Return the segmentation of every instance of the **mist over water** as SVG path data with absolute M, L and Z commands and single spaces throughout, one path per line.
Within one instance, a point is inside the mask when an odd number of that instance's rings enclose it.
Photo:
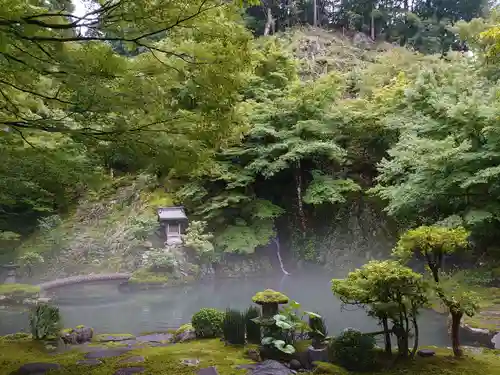
M 252 304 L 251 297 L 258 291 L 269 288 L 281 291 L 301 304 L 303 310 L 319 312 L 326 320 L 330 335 L 335 335 L 348 326 L 367 332 L 380 330 L 375 321 L 367 316 L 363 310 L 350 307 L 343 309 L 340 301 L 331 294 L 330 279 L 345 276 L 345 272 L 328 272 L 320 267 L 308 267 L 302 270 L 295 270 L 288 276 L 278 271 L 273 275 L 256 277 L 206 280 L 198 284 L 174 287 L 166 289 L 124 293 L 118 290 L 118 283 L 83 284 L 64 287 L 55 291 L 56 304 L 60 306 L 65 328 L 82 324 L 93 327 L 97 332 L 123 333 L 127 332 L 135 334 L 150 331 L 159 331 L 177 327 L 184 323 L 189 322 L 192 315 L 202 307 L 245 309 Z M 447 330 L 446 317 L 430 311 L 424 311 L 420 319 L 420 345 L 432 345 L 445 346 L 449 344 Z M 0 310 L 0 335 L 29 329 L 27 313 Z

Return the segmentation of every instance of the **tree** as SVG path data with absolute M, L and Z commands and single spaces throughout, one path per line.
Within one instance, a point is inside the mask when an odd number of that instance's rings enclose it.
M 349 273 L 348 278 L 332 280 L 332 291 L 344 304 L 359 305 L 367 309 L 369 315 L 378 319 L 384 329 L 386 352 L 390 354 L 391 350 L 390 332 L 396 335 L 398 342 L 399 355 L 403 357 L 413 357 L 417 351 L 419 334 L 417 321 L 417 317 L 420 309 L 428 305 L 427 286 L 421 275 L 395 261 L 371 261 L 359 269 Z M 413 330 L 415 340 L 413 350 L 409 354 L 409 336 Z M 389 320 L 394 325 L 391 331 L 388 325 Z
M 462 227 L 454 228 L 450 228 L 435 226 L 423 226 L 416 229 L 408 231 L 402 235 L 395 248 L 393 254 L 400 259 L 407 260 L 416 252 L 423 254 L 433 277 L 437 294 L 443 303 L 448 309 L 452 319 L 451 336 L 454 355 L 458 357 L 462 355 L 459 336 L 460 324 L 463 315 L 473 316 L 478 308 L 477 301 L 473 294 L 468 292 L 452 293 L 447 292 L 440 283 L 440 275 L 443 271 L 443 260 L 445 255 L 456 253 L 459 249 L 468 247 L 468 241 L 469 233 Z

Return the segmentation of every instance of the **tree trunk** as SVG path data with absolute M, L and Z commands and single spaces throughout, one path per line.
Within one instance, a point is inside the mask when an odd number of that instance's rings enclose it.
M 374 9 L 372 9 L 371 16 L 371 39 L 374 40 L 375 40 L 375 24 L 374 13 Z
M 416 353 L 418 349 L 419 341 L 419 330 L 417 321 L 415 313 L 415 311 L 412 316 L 412 321 L 414 329 L 414 342 L 413 349 L 411 354 L 411 358 L 414 358 Z
M 388 323 L 388 319 L 389 318 L 385 317 L 383 319 L 382 317 L 382 322 L 384 331 L 385 343 L 385 353 L 389 355 L 392 355 L 392 348 L 391 337 L 391 333 L 389 329 Z
M 267 17 L 264 32 L 264 36 L 265 36 L 269 35 L 272 30 L 274 33 L 274 21 L 271 8 L 269 7 L 267 7 L 266 14 L 267 12 Z
M 460 339 L 459 337 L 460 323 L 463 316 L 463 313 L 459 312 L 454 312 L 450 311 L 452 319 L 451 334 L 453 352 L 456 358 L 457 357 L 461 357 L 463 353 L 461 348 L 460 347 Z
M 317 0 L 314 0 L 313 3 L 313 26 L 316 27 L 317 27 L 317 18 L 318 20 L 317 13 Z
M 302 233 L 303 236 L 305 236 L 307 228 L 306 220 L 303 206 L 302 195 L 302 184 L 301 165 L 299 160 L 295 169 L 295 174 L 296 190 L 297 196 L 298 212 L 301 225 Z

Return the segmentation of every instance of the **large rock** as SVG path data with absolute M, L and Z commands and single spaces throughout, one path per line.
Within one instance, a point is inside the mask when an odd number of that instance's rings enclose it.
M 326 347 L 324 348 L 317 349 L 311 346 L 310 346 L 307 353 L 308 355 L 308 360 L 310 364 L 314 363 L 315 362 L 328 362 L 328 350 Z
M 62 341 L 66 344 L 79 344 L 86 343 L 91 341 L 93 336 L 93 329 L 90 327 L 79 326 L 74 329 L 66 330 L 61 337 Z
M 491 331 L 487 329 L 475 328 L 463 323 L 461 326 L 461 337 L 464 342 L 473 342 L 481 346 L 493 349 L 496 347 L 492 341 L 493 337 L 495 336 L 497 332 Z
M 187 329 L 182 332 L 176 333 L 172 340 L 172 342 L 176 343 L 180 343 L 196 339 L 196 334 L 193 328 Z
M 273 360 L 267 360 L 258 364 L 251 370 L 250 375 L 287 375 L 294 374 L 294 372 L 280 362 Z
M 58 370 L 62 367 L 58 364 L 54 363 L 29 363 L 21 366 L 18 370 L 11 373 L 11 375 L 41 375 L 53 370 Z
M 212 367 L 200 369 L 197 373 L 197 375 L 219 375 L 219 374 L 217 370 L 214 366 L 210 366 Z

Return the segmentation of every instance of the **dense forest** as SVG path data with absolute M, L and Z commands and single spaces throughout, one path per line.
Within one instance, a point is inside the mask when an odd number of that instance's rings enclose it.
M 2 254 L 9 254 L 34 232 L 57 226 L 61 219 L 74 214 L 83 198 L 103 196 L 118 181 L 140 180 L 136 193 L 151 192 L 157 201 L 183 204 L 198 226 L 191 231 L 195 249 L 212 257 L 222 253 L 251 253 L 283 231 L 301 258 L 315 260 L 314 240 L 317 223 L 361 200 L 374 202 L 402 228 L 440 223 L 451 226 L 463 225 L 472 232 L 477 250 L 494 256 L 500 225 L 500 184 L 499 70 L 500 58 L 500 18 L 490 2 L 438 0 L 235 1 L 209 0 L 156 2 L 129 0 L 85 2 L 86 11 L 77 13 L 69 1 L 4 0 L 0 9 L 0 229 Z M 135 223 L 143 229 L 153 224 L 138 216 Z M 310 37 L 298 40 L 297 32 Z

